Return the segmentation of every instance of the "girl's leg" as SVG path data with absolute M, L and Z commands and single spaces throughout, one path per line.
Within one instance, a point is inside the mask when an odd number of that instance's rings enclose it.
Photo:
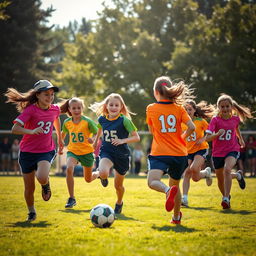
M 220 169 L 215 169 L 215 171 L 218 183 L 218 187 L 222 195 L 224 196 L 225 192 L 224 187 L 224 173 L 223 168 L 218 168 Z
M 38 166 L 36 174 L 37 179 L 40 184 L 41 184 L 42 188 L 42 196 L 43 200 L 47 201 L 50 199 L 51 195 L 51 191 L 49 181 L 49 173 L 50 171 L 51 163 L 45 160 L 38 162 Z
M 114 184 L 116 191 L 117 197 L 117 201 L 116 203 L 120 205 L 122 204 L 123 194 L 124 196 L 125 189 L 123 185 L 123 180 L 124 182 L 125 175 L 121 175 L 116 171 L 115 170 Z
M 101 179 L 107 179 L 109 175 L 110 167 L 111 169 L 113 165 L 112 161 L 107 158 L 102 158 L 99 163 L 99 175 Z
M 232 156 L 230 156 L 225 159 L 224 172 L 224 197 L 230 198 L 229 197 L 232 184 L 232 179 L 237 177 L 236 173 L 231 173 L 232 170 L 236 163 L 236 159 Z
M 169 187 L 162 182 L 161 183 L 161 179 L 163 175 L 163 170 L 153 169 L 148 172 L 147 180 L 148 182 L 148 186 L 152 189 L 158 191 L 158 192 L 167 193 L 169 189 Z
M 77 160 L 75 158 L 71 157 L 70 156 L 67 160 L 66 177 L 66 181 L 69 194 L 69 197 L 74 199 L 74 179 L 73 175 L 74 171 L 74 168 L 77 164 Z
M 181 199 L 181 195 L 179 186 L 180 180 L 176 180 L 170 177 L 169 180 L 169 185 L 170 187 L 175 186 L 179 187 L 178 188 L 178 191 L 175 197 L 174 202 L 174 213 L 173 215 L 174 219 L 178 220 L 180 219 L 180 215 Z
M 34 200 L 35 182 L 35 171 L 34 171 L 30 173 L 25 173 L 23 174 L 24 188 L 24 196 L 27 206 L 30 212 L 30 210 L 33 206 L 34 208 Z
M 182 188 L 183 186 L 183 188 L 182 205 L 187 206 L 188 206 L 188 193 L 190 186 L 190 181 L 192 174 L 192 173 L 189 167 L 191 163 L 191 160 L 189 160 L 189 165 L 184 172 L 183 181 Z
M 190 169 L 192 173 L 192 177 L 193 181 L 197 182 L 203 178 L 204 178 L 208 177 L 208 173 L 207 170 L 201 170 L 202 167 L 205 161 L 205 159 L 200 155 L 196 155 L 194 158 L 194 159 L 190 166 Z
M 94 180 L 99 177 L 99 171 L 92 172 L 93 168 L 93 167 L 94 166 L 90 167 L 83 166 L 83 174 L 85 181 L 89 183 L 93 181 Z

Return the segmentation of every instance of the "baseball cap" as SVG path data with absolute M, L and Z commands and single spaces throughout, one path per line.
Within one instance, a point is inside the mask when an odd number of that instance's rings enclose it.
M 40 80 L 38 81 L 34 84 L 33 89 L 38 92 L 43 91 L 50 90 L 48 89 L 52 89 L 55 91 L 53 92 L 58 92 L 59 90 L 59 88 L 52 85 L 52 83 L 47 80 Z

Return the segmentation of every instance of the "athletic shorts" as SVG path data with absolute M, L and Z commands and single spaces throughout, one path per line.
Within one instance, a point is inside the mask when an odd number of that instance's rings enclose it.
M 56 152 L 55 150 L 51 150 L 53 151 L 42 153 L 36 153 L 24 152 L 20 152 L 18 161 L 21 168 L 22 173 L 30 173 L 37 170 L 38 165 L 37 167 L 38 162 L 43 161 L 45 161 L 43 160 L 50 162 L 52 165 L 52 163 L 56 156 Z
M 202 149 L 204 150 L 200 150 L 194 153 L 190 154 L 188 154 L 188 160 L 189 160 L 193 161 L 195 156 L 198 155 L 202 156 L 205 160 L 207 156 L 209 151 L 208 149 Z
M 106 158 L 110 160 L 113 164 L 113 168 L 121 175 L 125 175 L 127 171 L 128 171 L 130 167 L 130 163 L 129 154 L 121 155 L 122 156 L 112 153 L 113 154 L 106 152 L 101 152 L 100 155 L 100 159 Z
M 93 153 L 89 153 L 84 155 L 77 155 L 69 151 L 67 153 L 67 158 L 71 157 L 75 159 L 79 162 L 80 162 L 82 166 L 88 167 L 92 167 L 94 163 L 94 157 Z
M 188 160 L 187 156 L 153 156 L 149 155 L 148 158 L 148 170 L 157 169 L 163 170 L 164 174 L 167 174 L 172 178 L 176 180 L 180 180 L 184 171 L 188 165 Z
M 237 161 L 238 157 L 239 159 L 240 153 L 241 152 L 233 151 L 231 152 L 230 152 L 224 157 L 212 157 L 213 163 L 214 168 L 217 169 L 223 168 L 225 164 L 225 160 L 226 158 L 232 156 L 230 157 L 234 157 Z

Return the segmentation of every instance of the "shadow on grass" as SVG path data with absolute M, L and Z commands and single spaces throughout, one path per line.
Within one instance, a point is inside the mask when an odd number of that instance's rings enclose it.
M 183 207 L 181 208 L 196 210 L 203 210 L 201 211 L 206 210 L 211 210 L 214 208 L 212 207 L 193 207 L 189 206 L 187 207 Z
M 47 221 L 33 222 L 29 222 L 25 221 L 23 222 L 10 223 L 6 226 L 11 227 L 23 227 L 21 228 L 38 227 L 45 228 L 53 224 L 47 223 Z
M 77 214 L 86 213 L 91 211 L 91 209 L 85 210 L 71 209 L 65 209 L 63 210 L 58 210 L 58 211 L 66 213 L 70 213 Z
M 138 219 L 135 219 L 131 217 L 126 216 L 123 214 L 116 214 L 115 217 L 116 220 L 129 220 L 138 221 Z
M 244 215 L 248 215 L 256 213 L 256 211 L 241 210 L 227 209 L 225 210 L 221 210 L 222 213 L 227 214 L 237 214 Z
M 189 228 L 182 225 L 178 225 L 170 226 L 165 225 L 161 227 L 159 227 L 155 225 L 153 225 L 152 228 L 153 229 L 160 231 L 170 231 L 170 230 L 175 232 L 178 233 L 191 233 L 197 231 L 197 230 L 193 228 Z

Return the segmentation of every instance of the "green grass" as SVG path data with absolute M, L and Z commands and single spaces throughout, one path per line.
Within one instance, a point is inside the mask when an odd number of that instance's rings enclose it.
M 0 177 L 1 196 L 0 207 L 0 255 L 43 255 L 47 256 L 66 255 L 74 256 L 117 255 L 122 256 L 129 255 L 133 256 L 144 255 L 150 256 L 173 255 L 212 255 L 216 256 L 231 255 L 256 255 L 256 179 L 247 179 L 247 188 L 242 192 L 235 180 L 232 189 L 232 209 L 223 211 L 220 205 L 221 197 L 217 187 L 215 178 L 211 187 L 206 187 L 205 182 L 192 183 L 189 198 L 190 207 L 182 209 L 183 214 L 182 225 L 178 226 L 170 224 L 171 214 L 166 212 L 164 208 L 165 196 L 147 188 L 146 178 L 140 178 L 126 177 L 125 182 L 126 192 L 124 198 L 124 205 L 123 212 L 110 228 L 105 229 L 95 228 L 91 223 L 89 217 L 90 209 L 97 204 L 104 203 L 114 206 L 116 198 L 115 191 L 113 187 L 113 178 L 110 178 L 110 185 L 106 188 L 102 188 L 99 179 L 90 184 L 85 183 L 82 178 L 75 178 L 75 186 L 77 205 L 73 209 L 65 210 L 64 206 L 68 196 L 64 177 L 51 177 L 52 197 L 49 202 L 44 202 L 41 198 L 41 192 L 39 184 L 37 183 L 35 195 L 35 204 L 37 212 L 37 220 L 31 224 L 24 222 L 27 212 L 23 195 L 23 181 L 21 177 Z

